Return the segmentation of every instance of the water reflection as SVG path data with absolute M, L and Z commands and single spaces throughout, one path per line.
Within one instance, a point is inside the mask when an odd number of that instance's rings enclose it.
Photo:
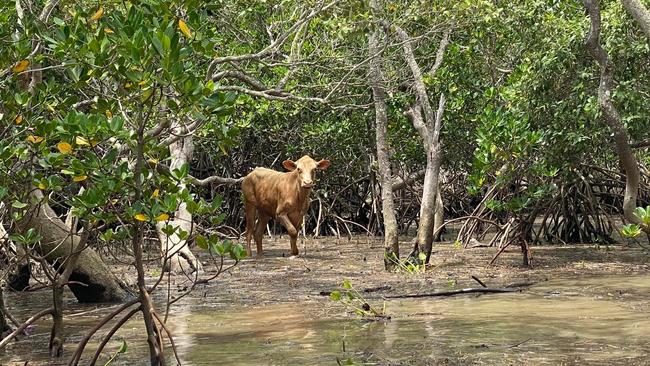
M 649 276 L 609 276 L 567 280 L 549 281 L 521 293 L 430 299 L 391 300 L 386 302 L 387 312 L 394 318 L 388 322 L 367 322 L 347 314 L 341 306 L 324 298 L 303 301 L 252 306 L 204 302 L 175 306 L 168 321 L 184 365 L 335 365 L 337 360 L 352 359 L 359 363 L 382 364 L 400 363 L 417 364 L 569 364 L 644 364 L 650 356 L 648 305 L 646 300 L 650 284 Z M 35 334 L 0 353 L 0 365 L 29 364 L 41 364 L 47 360 L 48 319 L 39 323 Z M 113 364 L 120 365 L 147 364 L 147 352 L 140 318 L 135 318 L 115 337 L 127 339 L 130 351 Z M 69 311 L 76 315 L 67 319 L 68 333 L 77 335 L 69 340 L 72 344 L 96 321 L 97 317 L 110 311 L 76 304 L 70 298 Z M 47 303 L 47 296 L 30 298 L 12 295 L 8 304 L 21 318 L 28 314 L 24 309 L 35 309 L 35 303 Z M 73 348 L 70 344 L 66 350 L 68 357 Z M 89 353 L 97 345 L 90 344 Z M 175 363 L 170 353 L 170 365 Z M 86 352 L 85 361 L 92 355 Z

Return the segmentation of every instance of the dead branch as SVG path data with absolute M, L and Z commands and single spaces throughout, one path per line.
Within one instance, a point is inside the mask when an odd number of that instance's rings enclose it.
M 224 185 L 233 185 L 238 184 L 242 182 L 244 178 L 243 177 L 237 178 L 227 178 L 216 176 L 211 176 L 203 179 L 199 179 L 189 175 L 187 177 L 188 183 L 189 183 L 195 186 L 207 186 L 211 184 Z M 169 167 L 165 165 L 152 160 L 147 162 L 151 168 L 155 169 L 158 173 L 166 175 L 172 175 Z
M 113 326 L 109 332 L 103 339 L 96 351 L 92 360 L 89 364 L 91 365 L 95 365 L 103 349 L 108 342 L 112 337 L 130 318 L 141 310 L 139 307 L 133 309 L 128 313 Z M 73 364 L 76 365 L 78 361 Z
M 68 365 L 73 366 L 77 365 L 81 358 L 81 356 L 86 345 L 92 336 L 100 329 L 123 311 L 135 304 L 139 302 L 139 299 L 134 299 L 122 305 L 115 310 L 106 316 L 89 331 L 79 343 Z M 138 308 L 134 310 L 140 310 Z
M 54 308 L 48 308 L 37 313 L 31 317 L 18 327 L 12 332 L 0 341 L 0 349 L 2 349 L 14 338 L 19 334 L 23 332 L 27 327 L 35 322 L 39 319 L 43 317 L 54 313 Z
M 483 288 L 467 288 L 456 290 L 430 293 L 416 294 L 396 295 L 390 296 L 386 296 L 386 298 L 415 298 L 434 297 L 438 297 L 453 296 L 472 293 L 505 293 L 520 292 L 524 289 L 518 288 Z

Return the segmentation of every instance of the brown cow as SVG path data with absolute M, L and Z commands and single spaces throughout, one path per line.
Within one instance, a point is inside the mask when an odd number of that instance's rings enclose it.
M 299 253 L 296 243 L 298 234 L 309 205 L 309 197 L 314 184 L 314 169 L 326 170 L 331 164 L 329 160 L 322 160 L 317 162 L 310 157 L 305 155 L 296 162 L 289 160 L 284 161 L 283 165 L 289 172 L 280 172 L 264 168 L 257 168 L 247 175 L 242 182 L 242 189 L 244 198 L 246 221 L 246 231 L 247 251 L 248 255 L 252 256 L 251 239 L 253 233 L 257 247 L 257 255 L 262 257 L 262 235 L 271 216 L 281 223 L 288 231 L 290 238 L 292 255 L 298 255 Z M 254 224 L 257 215 L 257 225 Z

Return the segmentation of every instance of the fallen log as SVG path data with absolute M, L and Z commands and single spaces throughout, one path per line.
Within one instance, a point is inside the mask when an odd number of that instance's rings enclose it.
M 416 294 L 395 295 L 391 296 L 385 296 L 385 298 L 412 298 L 435 297 L 452 296 L 464 294 L 475 293 L 506 293 L 519 292 L 523 290 L 522 288 L 487 288 L 483 287 L 481 288 L 467 288 L 456 290 L 430 293 Z

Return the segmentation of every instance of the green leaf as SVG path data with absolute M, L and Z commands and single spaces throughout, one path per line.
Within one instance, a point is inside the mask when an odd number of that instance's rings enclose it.
M 230 258 L 238 261 L 243 259 L 247 256 L 247 252 L 241 244 L 238 244 L 233 246 L 230 252 Z
M 119 354 L 123 354 L 123 353 L 127 352 L 127 343 L 124 339 L 118 351 Z
M 161 57 L 164 57 L 164 50 L 163 45 L 161 41 L 158 37 L 154 35 L 152 38 L 152 43 L 154 47 L 158 53 Z
M 621 232 L 622 236 L 630 238 L 635 237 L 641 234 L 641 229 L 639 225 L 635 224 L 630 224 L 622 227 Z
M 646 211 L 645 209 L 641 207 L 637 207 L 634 212 L 634 215 L 638 217 L 641 221 L 642 220 L 646 217 Z
M 210 249 L 210 251 L 219 255 L 219 256 L 223 256 L 225 253 L 226 252 L 222 244 L 218 243 L 214 244 L 211 244 Z
M 347 290 L 352 289 L 352 285 L 350 281 L 346 279 L 347 280 L 344 280 L 342 284 L 343 288 L 347 289 L 349 289 Z
M 65 22 L 61 19 L 57 17 L 53 17 L 52 19 L 55 24 L 59 26 L 64 26 L 65 24 Z
M 164 226 L 161 230 L 165 235 L 169 236 L 173 235 L 176 230 L 173 226 L 168 224 L 169 225 Z
M 111 118 L 109 124 L 110 122 L 109 128 L 110 126 L 111 131 L 116 132 L 116 133 L 122 131 L 124 123 L 123 117 L 119 116 L 115 116 Z
M 186 202 L 186 206 L 187 210 L 190 214 L 196 214 L 199 209 L 199 204 L 192 200 Z
M 330 294 L 330 299 L 334 301 L 340 301 L 341 299 L 341 295 L 340 291 L 332 291 Z
M 202 248 L 200 249 L 208 250 L 208 242 L 206 238 L 202 235 L 197 235 L 195 239 L 195 241 L 198 247 Z
M 14 208 L 21 209 L 27 207 L 28 205 L 29 204 L 17 201 L 13 201 L 12 203 L 12 207 Z

